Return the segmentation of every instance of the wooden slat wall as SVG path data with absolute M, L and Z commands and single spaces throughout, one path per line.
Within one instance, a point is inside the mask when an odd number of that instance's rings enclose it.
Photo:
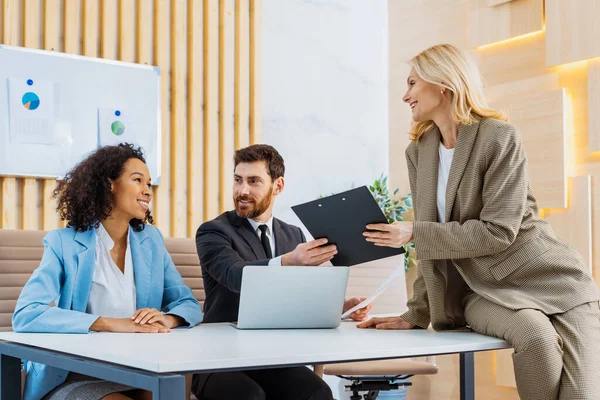
M 260 141 L 260 28 L 261 0 L 0 0 L 0 43 L 154 65 L 161 69 L 162 181 L 155 189 L 153 209 L 156 223 L 165 236 L 192 237 L 201 223 L 232 207 L 232 158 L 235 150 Z M 0 177 L 0 228 L 35 229 L 52 229 L 62 226 L 55 211 L 56 203 L 51 197 L 56 181 L 47 179 Z
M 14 228 L 18 226 L 17 197 L 17 182 L 15 178 L 9 177 L 0 178 L 1 188 L 1 214 L 0 223 L 3 228 Z M 19 0 L 2 0 L 2 27 L 1 31 L 2 35 L 2 43 L 9 45 L 21 45 L 18 36 L 18 16 Z

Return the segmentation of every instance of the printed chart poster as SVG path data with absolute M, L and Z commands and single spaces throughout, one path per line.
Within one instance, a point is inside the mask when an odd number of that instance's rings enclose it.
M 131 116 L 125 110 L 114 108 L 99 108 L 98 112 L 99 146 L 114 145 L 124 142 L 137 143 L 135 135 L 135 131 Z
M 34 78 L 9 78 L 9 120 L 10 138 L 11 142 L 30 144 L 54 144 L 54 139 L 55 113 L 54 94 L 54 83 L 45 81 L 41 81 Z

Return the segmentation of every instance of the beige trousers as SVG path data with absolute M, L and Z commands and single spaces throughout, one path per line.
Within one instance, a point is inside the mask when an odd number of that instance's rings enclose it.
M 514 348 L 513 362 L 518 392 L 521 400 L 591 400 L 600 399 L 600 302 L 585 303 L 561 314 L 547 315 L 538 310 L 530 309 L 514 310 L 495 304 L 476 294 L 471 294 L 465 304 L 465 317 L 468 324 L 474 331 L 507 340 Z

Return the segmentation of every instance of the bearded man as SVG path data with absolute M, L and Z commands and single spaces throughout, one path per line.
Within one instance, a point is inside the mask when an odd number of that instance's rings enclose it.
M 327 245 L 326 239 L 318 239 L 307 243 L 301 229 L 273 217 L 274 200 L 283 190 L 285 168 L 283 158 L 271 145 L 257 144 L 236 151 L 234 158 L 233 197 L 235 208 L 200 226 L 196 235 L 197 250 L 200 261 L 206 297 L 204 305 L 204 323 L 237 322 L 243 268 L 248 265 L 291 266 L 318 266 L 332 259 L 337 252 L 335 245 Z M 331 389 L 307 367 L 290 367 L 273 369 L 199 374 L 194 375 L 192 389 L 198 400 L 221 399 L 257 399 L 328 400 L 332 399 Z M 360 321 L 366 319 L 370 306 L 352 313 L 351 318 Z M 344 312 L 360 302 L 365 298 L 352 298 L 345 301 Z

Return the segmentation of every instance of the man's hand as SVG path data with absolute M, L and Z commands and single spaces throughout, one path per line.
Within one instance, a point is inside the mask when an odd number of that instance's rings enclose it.
M 402 221 L 403 222 L 397 221 L 391 224 L 370 224 L 365 227 L 369 231 L 362 232 L 368 242 L 372 242 L 376 246 L 382 246 L 396 248 L 400 248 L 413 240 L 413 230 L 414 224 L 412 221 L 408 222 Z
M 100 317 L 91 325 L 90 330 L 92 331 L 103 332 L 136 333 L 167 333 L 172 330 L 158 323 L 147 323 L 143 325 L 137 323 L 133 320 L 129 318 L 108 318 Z
M 356 321 L 364 321 L 368 316 L 373 304 L 369 303 L 366 307 L 359 309 L 355 311 L 350 314 L 350 318 Z M 353 297 L 345 300 L 343 309 L 343 313 L 359 304 L 367 298 L 365 297 Z
M 182 325 L 182 321 L 178 317 L 171 315 L 166 315 L 154 308 L 143 308 L 137 310 L 131 318 L 133 320 L 137 323 L 142 325 L 147 324 L 152 324 L 157 323 L 161 325 L 166 328 L 175 328 Z
M 357 325 L 358 328 L 373 328 L 387 330 L 395 330 L 412 329 L 415 325 L 408 322 L 399 316 L 393 317 L 376 317 L 364 322 Z
M 323 238 L 300 244 L 293 251 L 282 256 L 281 262 L 283 266 L 317 266 L 331 260 L 337 253 L 337 249 L 335 245 L 331 245 L 325 246 L 328 240 Z

